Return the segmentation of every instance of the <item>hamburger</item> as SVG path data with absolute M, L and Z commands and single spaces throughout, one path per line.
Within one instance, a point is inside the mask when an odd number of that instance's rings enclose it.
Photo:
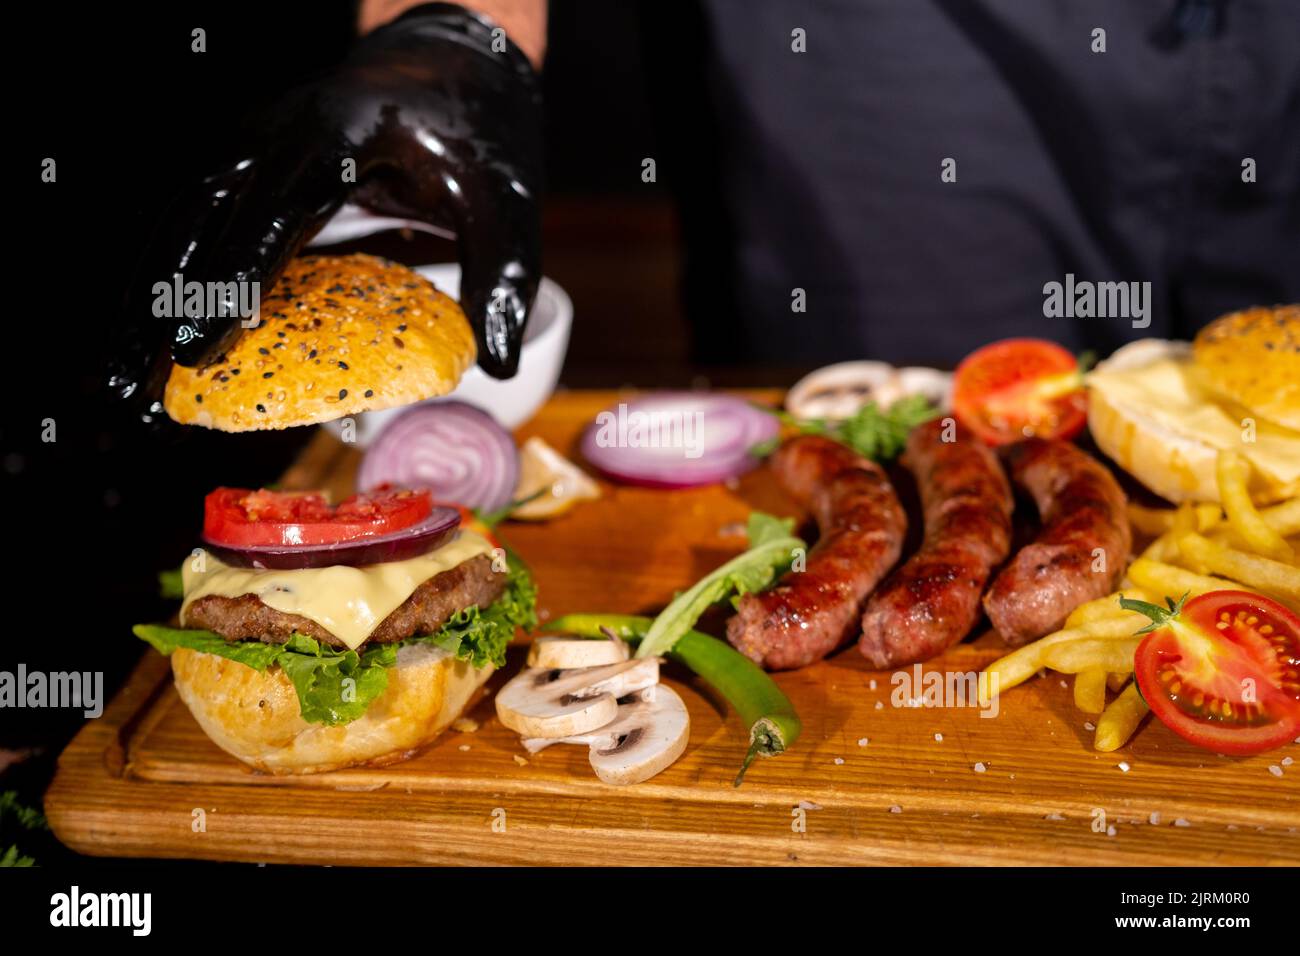
M 1192 343 L 1153 339 L 1141 340 L 1120 349 L 1088 375 L 1090 429 L 1098 446 L 1113 460 L 1157 494 L 1171 502 L 1220 500 L 1215 463 L 1219 450 L 1237 451 L 1252 463 L 1252 495 L 1259 501 L 1277 500 L 1300 493 L 1300 305 L 1251 308 L 1223 316 L 1200 331 Z
M 386 489 L 354 496 L 333 507 L 320 494 L 220 488 L 206 496 L 203 543 L 181 569 L 179 626 L 137 625 L 134 633 L 170 658 L 177 692 L 206 734 L 225 751 L 258 770 L 275 774 L 320 772 L 358 765 L 382 765 L 404 759 L 421 750 L 470 706 L 494 669 L 504 663 L 506 648 L 518 629 L 535 627 L 535 592 L 527 570 L 493 540 L 490 530 L 464 512 L 433 504 L 429 491 Z
M 466 509 L 436 504 L 428 490 L 382 487 L 331 505 L 323 493 L 219 488 L 206 497 L 201 545 L 173 579 L 181 605 L 174 625 L 138 625 L 134 633 L 170 658 L 177 692 L 206 734 L 222 749 L 257 770 L 277 774 L 307 773 L 396 762 L 422 749 L 471 706 L 519 628 L 535 626 L 535 591 L 527 572 Z M 234 432 L 310 425 L 373 409 L 403 405 L 449 393 L 477 357 L 472 329 L 457 304 L 422 277 L 401 265 L 367 255 L 294 259 L 261 302 L 258 323 L 203 367 L 172 366 L 163 397 L 167 415 L 181 423 Z

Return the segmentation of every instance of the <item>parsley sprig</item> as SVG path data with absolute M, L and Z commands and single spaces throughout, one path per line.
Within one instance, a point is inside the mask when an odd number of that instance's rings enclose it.
M 902 452 L 913 429 L 939 415 L 942 410 L 923 395 L 915 394 L 902 397 L 882 410 L 875 401 L 869 401 L 850 417 L 839 422 L 820 418 L 798 419 L 783 410 L 759 406 L 777 417 L 785 425 L 803 434 L 821 435 L 840 442 L 864 457 L 879 462 L 890 461 Z M 777 436 L 752 447 L 750 452 L 757 457 L 765 457 L 777 448 L 783 439 Z

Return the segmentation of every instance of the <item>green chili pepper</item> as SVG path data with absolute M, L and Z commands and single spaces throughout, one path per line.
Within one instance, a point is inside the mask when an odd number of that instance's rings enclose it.
M 750 745 L 734 784 L 739 787 L 747 770 L 756 756 L 775 757 L 789 748 L 800 735 L 801 723 L 790 701 L 768 674 L 747 658 L 720 640 L 696 630 L 687 630 L 666 653 L 669 658 L 687 667 L 721 693 L 736 710 L 750 731 Z M 583 613 L 566 615 L 548 624 L 546 629 L 588 638 L 604 638 L 612 635 L 634 644 L 639 643 L 654 623 L 647 616 Z

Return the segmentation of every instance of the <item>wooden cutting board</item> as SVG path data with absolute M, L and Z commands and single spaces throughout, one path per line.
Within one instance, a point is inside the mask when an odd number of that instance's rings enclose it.
M 478 732 L 445 734 L 418 758 L 390 767 L 290 778 L 255 774 L 208 742 L 173 690 L 166 660 L 150 651 L 101 718 L 87 724 L 62 755 L 44 807 L 58 838 L 85 854 L 327 864 L 1241 864 L 1300 864 L 1300 765 L 1282 765 L 1300 746 L 1241 760 L 1197 750 L 1150 720 L 1128 747 L 1114 754 L 1097 754 L 1068 688 L 1055 674 L 1007 692 L 995 717 L 976 709 L 896 706 L 890 672 L 872 672 L 852 648 L 819 665 L 777 677 L 804 721 L 804 734 L 789 754 L 755 763 L 739 790 L 731 785 L 746 745 L 745 730 L 729 708 L 685 672 L 665 670 L 691 710 L 691 743 L 681 760 L 651 781 L 629 788 L 606 787 L 591 774 L 584 748 L 556 746 L 531 757 L 494 717 L 489 695 L 471 711 Z M 545 525 L 509 524 L 502 534 L 534 568 L 544 619 L 573 611 L 654 612 L 685 586 L 745 546 L 738 530 L 751 507 L 798 515 L 762 468 L 731 486 L 672 492 L 605 486 L 605 496 Z M 615 392 L 560 392 L 517 437 L 539 435 L 576 460 L 577 437 L 596 412 L 619 399 Z M 283 478 L 287 486 L 349 491 L 359 454 L 322 432 Z M 977 671 L 1002 653 L 997 636 L 987 634 L 925 665 L 925 671 Z M 493 691 L 522 663 L 522 648 L 514 648 L 509 666 L 488 685 Z M 777 392 L 749 393 L 773 401 Z

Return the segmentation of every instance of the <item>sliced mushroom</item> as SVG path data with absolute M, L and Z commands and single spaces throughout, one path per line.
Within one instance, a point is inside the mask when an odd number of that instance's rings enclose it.
M 873 361 L 853 361 L 830 365 L 810 373 L 794 385 L 787 394 L 785 404 L 788 411 L 797 418 L 839 421 L 850 417 L 868 402 L 874 401 L 880 408 L 887 408 L 906 395 L 921 394 L 945 410 L 950 404 L 951 374 L 924 367 L 895 368 L 885 363 Z
M 526 666 L 532 668 L 569 669 L 608 665 L 626 661 L 630 656 L 630 647 L 626 642 L 614 638 L 598 640 L 552 636 L 536 638 L 530 648 Z
M 606 783 L 616 785 L 634 784 L 649 779 L 670 765 L 684 752 L 689 736 L 689 714 L 680 697 L 667 685 L 659 685 L 652 700 L 638 696 L 619 706 L 617 718 L 609 724 L 587 733 L 569 736 L 559 740 L 524 739 L 525 748 L 534 753 L 553 743 L 583 744 L 589 746 L 589 760 L 598 777 Z
M 618 698 L 655 686 L 658 680 L 659 658 L 641 658 L 604 666 L 569 670 L 533 668 L 526 669 L 505 685 L 496 696 L 496 712 L 503 724 L 525 737 L 561 738 L 583 733 L 605 726 L 618 716 Z
M 631 719 L 638 713 L 644 713 L 647 705 L 655 701 L 659 685 L 655 685 L 622 697 L 618 701 L 618 708 L 616 718 L 608 724 L 594 730 L 561 738 L 525 737 L 521 738 L 521 744 L 529 753 L 534 754 L 548 747 L 558 744 L 568 744 L 589 746 L 595 741 L 606 742 L 609 738 L 608 733 L 613 728 Z

